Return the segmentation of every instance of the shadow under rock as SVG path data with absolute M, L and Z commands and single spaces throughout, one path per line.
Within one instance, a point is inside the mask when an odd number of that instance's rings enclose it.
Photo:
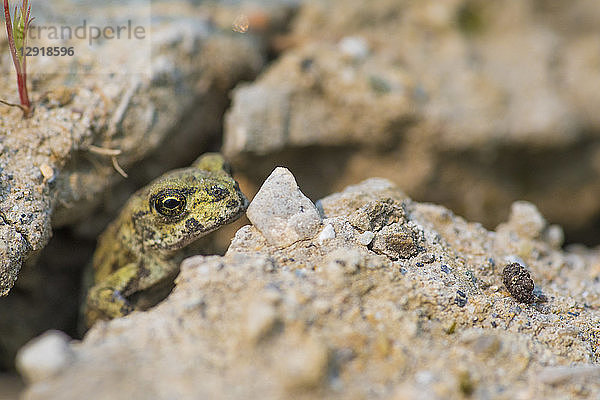
M 77 321 L 79 310 L 81 282 L 81 274 L 93 251 L 95 242 L 75 237 L 69 229 L 55 230 L 53 237 L 47 247 L 39 253 L 35 260 L 30 260 L 23 266 L 15 286 L 7 296 L 0 299 L 0 371 L 14 370 L 14 358 L 18 349 L 33 338 L 50 329 L 60 329 L 73 337 L 77 337 Z

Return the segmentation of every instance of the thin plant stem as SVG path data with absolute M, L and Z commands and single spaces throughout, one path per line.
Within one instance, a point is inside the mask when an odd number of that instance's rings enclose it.
M 20 12 L 20 17 L 21 21 L 16 21 L 17 10 L 16 6 L 14 12 L 16 24 L 22 23 L 22 26 L 17 26 L 17 29 L 23 29 L 20 33 L 22 37 L 19 41 L 20 49 L 17 49 L 14 36 L 13 23 L 11 19 L 10 10 L 8 0 L 3 0 L 4 8 L 4 13 L 6 24 L 9 47 L 11 55 L 17 76 L 17 83 L 21 106 L 25 119 L 31 115 L 32 109 L 28 94 L 27 85 L 26 62 L 26 56 L 25 52 L 27 33 L 31 19 L 30 20 L 31 7 L 28 3 L 28 0 L 23 0 Z M 21 53 L 21 57 L 19 57 L 19 50 Z M 8 104 L 3 101 L 2 104 Z

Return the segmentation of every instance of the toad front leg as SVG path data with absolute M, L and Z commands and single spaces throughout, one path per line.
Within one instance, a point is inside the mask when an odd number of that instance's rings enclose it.
M 126 291 L 130 291 L 132 284 L 135 284 L 139 269 L 137 263 L 130 263 L 125 266 L 117 270 L 95 285 L 88 291 L 85 314 L 86 324 L 89 328 L 97 319 L 110 319 L 123 316 L 132 312 L 135 308 L 126 300 L 125 295 Z
M 101 279 L 88 291 L 85 314 L 86 324 L 88 328 L 97 320 L 105 320 L 125 316 L 137 308 L 127 300 L 128 296 L 154 286 L 172 274 L 176 269 L 177 264 L 161 259 L 146 258 L 137 263 L 132 262 L 127 264 Z

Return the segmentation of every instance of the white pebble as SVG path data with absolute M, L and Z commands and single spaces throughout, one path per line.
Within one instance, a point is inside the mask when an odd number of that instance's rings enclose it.
M 31 341 L 19 350 L 16 359 L 16 365 L 18 370 L 28 383 L 33 383 L 47 379 L 55 375 L 67 367 L 74 359 L 74 354 L 69 345 L 70 338 L 62 332 L 53 330 L 47 332 Z
M 344 37 L 338 44 L 340 50 L 343 54 L 356 60 L 363 60 L 368 56 L 369 52 L 369 47 L 366 40 L 364 38 L 356 36 L 352 36 L 348 37 Z
M 366 231 L 364 232 L 358 236 L 358 239 L 359 243 L 365 246 L 369 245 L 372 241 L 375 236 L 376 235 L 372 232 L 370 231 Z
M 331 224 L 329 224 L 325 226 L 325 227 L 319 235 L 318 240 L 321 245 L 324 241 L 335 238 L 336 236 L 335 230 Z

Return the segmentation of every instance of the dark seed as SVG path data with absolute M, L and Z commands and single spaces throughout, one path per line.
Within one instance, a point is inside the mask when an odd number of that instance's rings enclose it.
M 536 297 L 533 295 L 534 283 L 530 276 L 529 272 L 522 266 L 518 263 L 513 263 L 505 266 L 502 274 L 503 276 L 503 282 L 513 298 L 522 303 L 533 303 Z

